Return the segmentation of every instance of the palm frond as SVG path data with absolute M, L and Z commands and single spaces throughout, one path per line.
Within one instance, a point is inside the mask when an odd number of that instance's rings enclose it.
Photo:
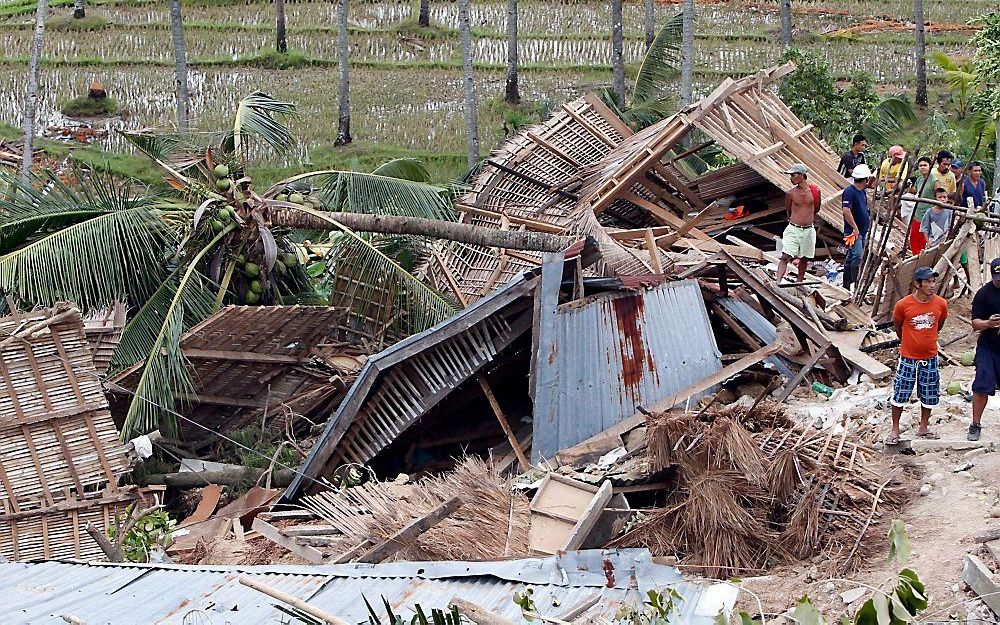
M 293 182 L 310 181 L 313 187 L 312 195 L 322 199 L 324 211 L 346 212 L 419 217 L 454 221 L 455 217 L 447 189 L 435 185 L 376 174 L 335 170 L 325 170 L 301 174 L 277 183 L 265 193 L 265 197 L 272 197 Z
M 664 24 L 648 49 L 638 72 L 633 89 L 631 104 L 633 108 L 652 101 L 662 99 L 665 85 L 675 78 L 679 71 L 681 56 L 680 52 L 683 24 L 683 13 L 678 13 Z
M 204 319 L 214 308 L 214 299 L 209 280 L 200 273 L 198 266 L 204 256 L 237 226 L 231 223 L 202 248 L 191 260 L 178 282 L 168 306 L 163 311 L 161 324 L 151 343 L 122 428 L 123 440 L 158 428 L 169 435 L 177 432 L 175 411 L 178 400 L 195 392 L 188 364 L 180 348 L 180 340 L 186 328 Z M 153 325 L 150 319 L 159 310 L 154 306 L 145 316 L 147 323 L 131 335 L 128 351 L 133 354 L 137 346 L 144 341 L 148 344 L 148 328 Z
M 179 133 L 169 133 L 153 128 L 143 128 L 132 131 L 120 131 L 121 136 L 145 154 L 154 159 L 169 161 L 173 159 L 183 148 L 188 147 L 188 142 Z
M 430 183 L 431 179 L 430 174 L 425 164 L 421 160 L 414 158 L 397 158 L 384 163 L 372 171 L 373 174 L 394 178 L 417 182 Z
M 302 207 L 303 211 L 326 221 L 343 233 L 327 256 L 331 289 L 330 305 L 347 308 L 349 312 L 348 323 L 356 330 L 384 345 L 428 328 L 451 316 L 458 310 L 457 306 L 410 273 L 373 243 L 372 237 L 362 236 L 336 221 L 335 215 Z
M 223 138 L 223 150 L 229 152 L 244 153 L 250 140 L 259 140 L 280 154 L 286 153 L 296 144 L 290 129 L 275 117 L 296 117 L 296 106 L 292 103 L 279 101 L 260 91 L 256 91 L 243 98 L 238 105 L 231 131 Z
M 164 222 L 146 204 L 102 214 L 45 235 L 41 238 L 0 256 L 0 288 L 34 305 L 52 305 L 58 301 L 70 300 L 87 309 L 103 306 L 113 301 L 123 299 L 134 304 L 156 289 L 163 277 L 162 257 L 170 233 Z
M 867 136 L 869 141 L 878 145 L 891 145 L 901 139 L 904 134 L 918 123 L 918 119 L 912 104 L 908 100 L 897 97 L 888 97 L 879 102 L 870 112 L 862 122 L 859 129 L 861 134 Z
M 959 69 L 959 65 L 958 62 L 946 53 L 940 50 L 936 50 L 931 53 L 931 57 L 935 64 L 941 69 L 947 71 L 953 71 Z

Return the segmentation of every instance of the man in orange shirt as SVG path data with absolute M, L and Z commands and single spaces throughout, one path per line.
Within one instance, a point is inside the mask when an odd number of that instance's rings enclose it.
M 899 362 L 893 385 L 892 410 L 892 429 L 886 444 L 893 445 L 898 444 L 900 436 L 899 424 L 903 408 L 909 401 L 915 386 L 921 406 L 921 416 L 916 436 L 920 438 L 939 438 L 928 429 L 931 409 L 939 403 L 940 379 L 938 364 L 938 334 L 947 317 L 948 307 L 946 300 L 936 295 L 938 273 L 927 267 L 920 267 L 913 273 L 915 292 L 896 303 L 893 316 L 895 331 L 901 342 Z

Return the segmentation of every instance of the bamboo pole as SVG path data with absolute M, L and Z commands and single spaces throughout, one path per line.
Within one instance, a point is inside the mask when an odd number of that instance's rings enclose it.
M 300 599 L 282 591 L 272 588 L 246 575 L 241 575 L 239 579 L 239 583 L 251 588 L 298 609 L 316 618 L 321 620 L 328 625 L 351 625 L 346 621 L 327 613 L 311 605 Z

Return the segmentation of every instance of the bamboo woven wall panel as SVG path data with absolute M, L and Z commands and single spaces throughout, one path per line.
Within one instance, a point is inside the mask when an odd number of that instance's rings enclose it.
M 113 353 L 119 342 L 126 322 L 126 305 L 121 302 L 117 302 L 108 308 L 84 318 L 84 332 L 92 351 L 95 369 L 102 376 L 106 373 L 111 363 Z
M 16 520 L 0 520 L 0 555 L 9 560 L 22 560 L 68 558 L 87 560 L 104 560 L 104 555 L 96 542 L 85 532 L 88 521 L 104 531 L 114 525 L 114 515 L 121 514 L 133 497 L 123 497 L 120 501 L 93 505 L 75 510 L 55 511 L 48 514 L 39 514 Z

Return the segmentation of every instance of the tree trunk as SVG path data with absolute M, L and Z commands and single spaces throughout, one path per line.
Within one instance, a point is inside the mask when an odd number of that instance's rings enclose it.
M 792 6 L 791 0 L 781 0 L 781 42 L 783 49 L 789 49 L 792 45 L 792 31 L 793 27 Z
M 461 45 L 463 61 L 463 79 L 465 103 L 466 138 L 469 168 L 473 168 L 478 162 L 480 157 L 478 130 L 478 112 L 476 96 L 476 89 L 472 55 L 471 27 L 469 13 L 469 0 L 459 0 L 459 23 L 461 34 Z
M 418 235 L 481 246 L 541 252 L 563 251 L 575 242 L 576 238 L 542 232 L 507 230 L 497 230 L 469 224 L 416 217 L 390 216 L 361 213 L 330 212 L 330 218 L 354 231 L 402 235 Z M 289 228 L 330 231 L 336 228 L 333 224 L 313 214 L 291 208 L 270 206 L 270 224 Z
M 916 80 L 917 80 L 915 101 L 918 106 L 924 107 L 928 104 L 927 93 L 926 62 L 926 48 L 924 18 L 923 4 L 923 0 L 914 0 L 914 10 L 916 45 L 915 51 L 916 69 Z
M 30 178 L 33 156 L 33 143 L 35 128 L 35 120 L 39 95 L 39 78 L 43 39 L 48 0 L 37 0 L 36 21 L 31 46 L 23 121 L 24 141 L 22 163 L 22 178 L 26 185 Z
M 655 16 L 653 0 L 644 0 L 644 28 L 646 49 L 648 50 L 652 44 L 655 38 Z
M 340 146 L 352 143 L 351 129 L 350 106 L 349 53 L 349 45 L 347 24 L 348 8 L 348 0 L 338 0 L 337 14 L 338 26 L 337 51 L 338 57 L 338 130 L 335 145 Z
M 612 67 L 613 77 L 612 88 L 619 98 L 621 103 L 624 104 L 626 95 L 623 54 L 623 29 L 622 0 L 612 0 L 611 6 L 612 28 Z
M 682 107 L 688 105 L 692 102 L 693 92 L 694 40 L 695 18 L 694 0 L 684 0 L 683 8 L 682 27 L 680 102 Z
M 189 102 L 188 80 L 187 59 L 180 0 L 170 0 L 170 11 L 171 33 L 175 64 L 175 85 L 177 125 L 180 131 L 186 133 L 189 128 L 190 107 Z
M 276 51 L 283 54 L 287 52 L 286 24 L 285 7 L 284 0 L 275 0 L 276 20 Z
M 507 71 L 505 89 L 505 101 L 510 104 L 519 104 L 520 98 L 518 84 L 518 0 L 508 0 L 507 39 Z
M 81 19 L 86 17 L 85 0 L 75 0 L 74 3 L 73 17 L 76 19 Z
M 430 17 L 429 0 L 419 0 L 418 25 L 422 27 L 430 27 Z
M 993 185 L 994 195 L 1000 193 L 1000 119 L 995 120 L 995 148 L 996 152 L 995 157 L 995 167 L 993 181 Z

